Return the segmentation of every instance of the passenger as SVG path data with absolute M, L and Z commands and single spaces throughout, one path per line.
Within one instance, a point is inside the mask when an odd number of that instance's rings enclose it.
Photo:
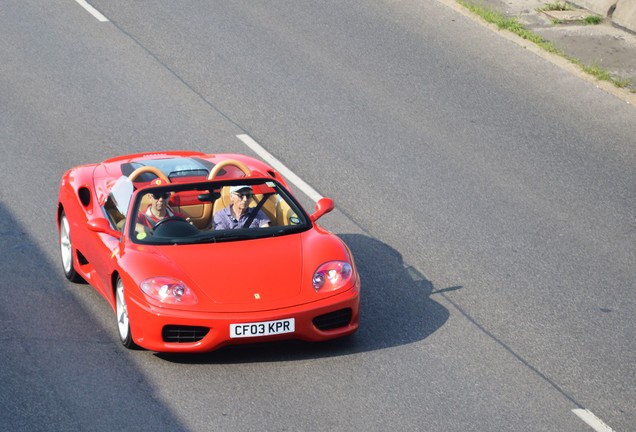
M 189 222 L 190 218 L 185 214 L 173 211 L 168 204 L 170 195 L 169 191 L 160 193 L 149 193 L 150 200 L 150 204 L 144 212 L 141 208 L 137 218 L 137 223 L 151 229 L 162 220 L 171 217 L 177 217 L 185 219 Z
M 259 211 L 255 213 L 256 209 L 248 206 L 253 198 L 253 190 L 251 186 L 246 185 L 230 186 L 230 195 L 231 205 L 221 210 L 217 211 L 214 215 L 214 230 L 245 228 L 256 228 L 269 227 L 270 221 L 263 211 Z M 244 226 L 250 219 L 249 227 Z

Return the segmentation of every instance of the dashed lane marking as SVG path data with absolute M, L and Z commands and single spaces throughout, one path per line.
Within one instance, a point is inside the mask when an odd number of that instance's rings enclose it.
M 247 134 L 236 135 L 240 140 L 256 153 L 266 162 L 279 172 L 284 177 L 292 183 L 315 202 L 324 197 L 295 174 Z
M 108 22 L 109 20 L 102 14 L 96 9 L 84 0 L 75 0 L 76 2 L 92 15 L 99 21 L 102 22 Z
M 573 409 L 572 412 L 597 432 L 614 432 L 612 428 L 605 424 L 602 420 L 595 416 L 592 412 L 587 409 Z

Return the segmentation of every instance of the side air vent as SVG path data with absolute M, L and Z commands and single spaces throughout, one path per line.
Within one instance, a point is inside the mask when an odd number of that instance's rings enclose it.
M 89 189 L 85 187 L 81 187 L 78 192 L 78 194 L 80 201 L 84 207 L 88 207 L 90 205 L 91 201 L 91 196 L 90 191 Z
M 208 333 L 210 329 L 206 327 L 190 326 L 184 326 L 168 325 L 163 328 L 162 335 L 164 342 L 175 343 L 188 343 L 197 342 L 203 339 Z
M 89 263 L 85 256 L 78 250 L 77 251 L 77 256 L 79 264 L 83 266 L 88 264 Z

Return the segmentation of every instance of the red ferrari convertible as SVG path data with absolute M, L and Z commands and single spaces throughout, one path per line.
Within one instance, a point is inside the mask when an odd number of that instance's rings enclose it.
M 67 171 L 61 179 L 57 217 L 63 270 L 67 279 L 75 282 L 86 281 L 105 297 L 115 312 L 121 342 L 128 348 L 140 347 L 161 352 L 204 352 L 230 344 L 292 339 L 322 341 L 351 334 L 358 329 L 360 281 L 351 252 L 341 239 L 318 226 L 315 221 L 335 207 L 329 198 L 318 200 L 314 214 L 308 215 L 294 197 L 281 175 L 263 162 L 241 155 L 211 155 L 193 152 L 166 152 L 117 157 L 98 164 L 80 166 Z

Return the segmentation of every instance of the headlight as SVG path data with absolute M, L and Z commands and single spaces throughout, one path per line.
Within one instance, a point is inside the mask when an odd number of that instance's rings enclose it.
M 330 261 L 318 267 L 313 276 L 312 281 L 312 285 L 316 291 L 326 292 L 336 290 L 348 285 L 352 278 L 353 274 L 352 267 L 348 262 L 342 261 Z
M 190 305 L 197 303 L 197 298 L 194 292 L 182 282 L 173 278 L 167 277 L 155 277 L 144 280 L 140 285 L 142 291 L 151 298 L 167 304 Z

